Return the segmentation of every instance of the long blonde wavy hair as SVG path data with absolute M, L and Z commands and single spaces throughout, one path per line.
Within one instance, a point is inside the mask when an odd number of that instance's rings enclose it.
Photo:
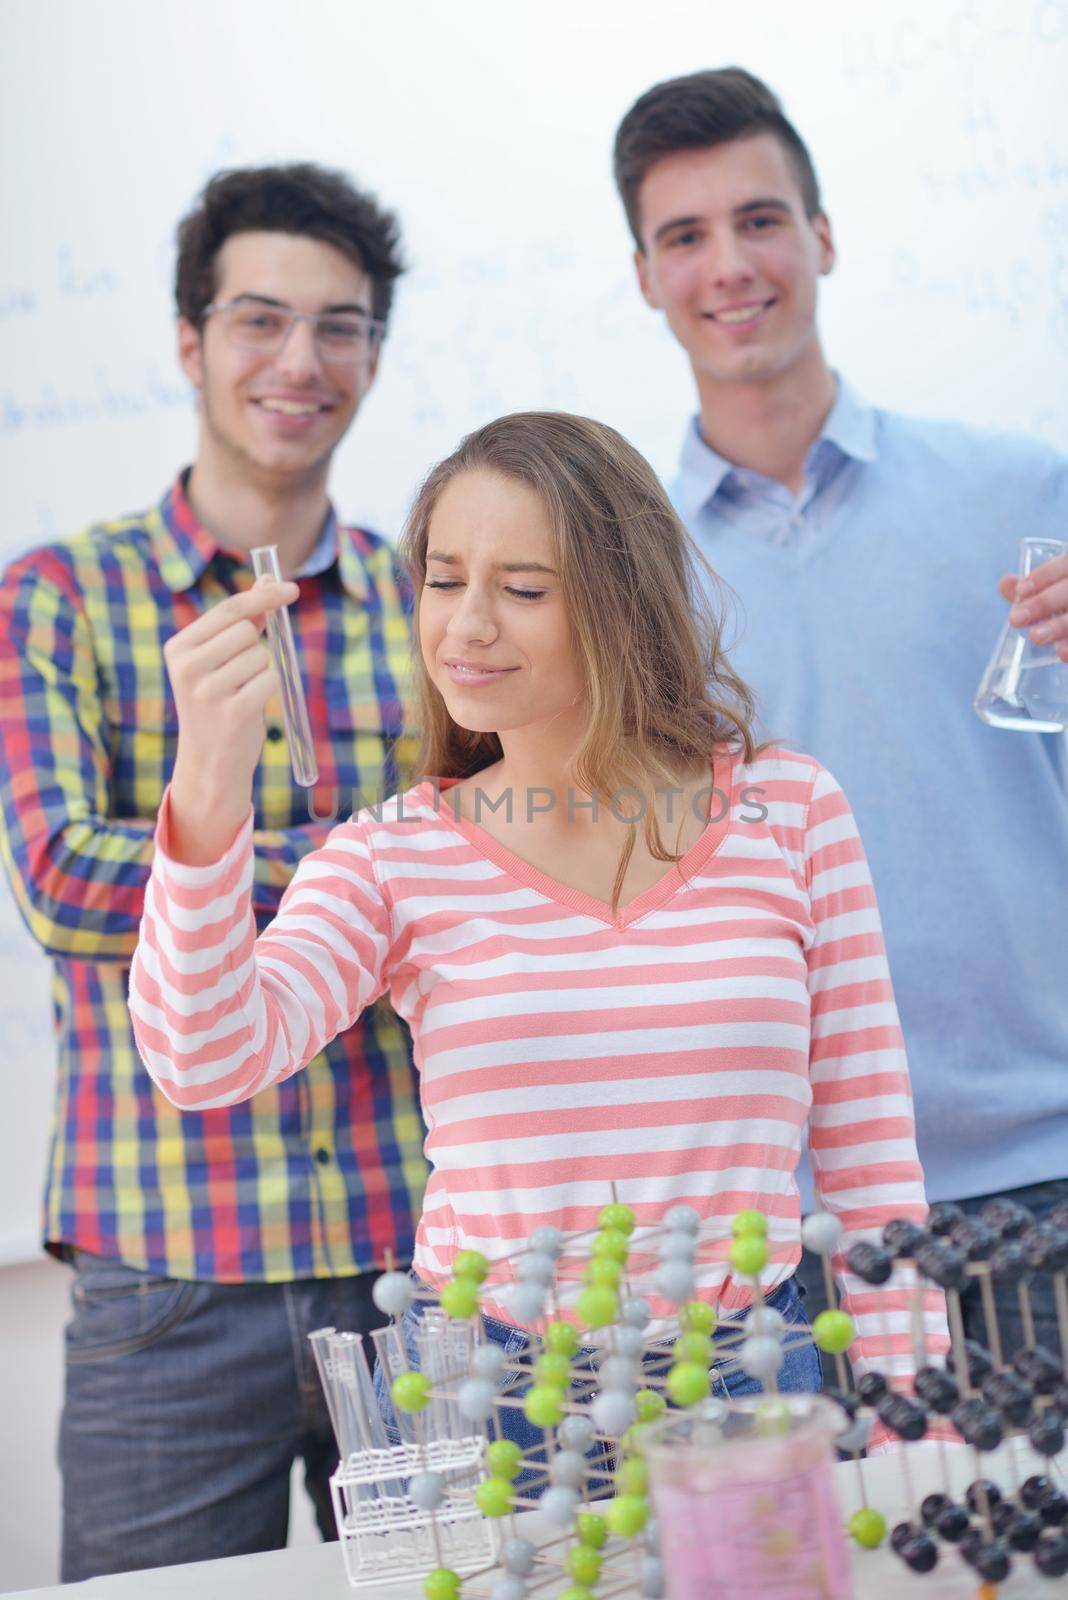
M 722 644 L 724 587 L 690 539 L 650 464 L 617 431 L 601 423 L 566 413 L 527 412 L 507 415 L 469 434 L 455 451 L 432 470 L 414 500 L 400 548 L 414 586 L 417 610 L 425 579 L 429 530 L 436 504 L 446 485 L 465 473 L 486 472 L 517 481 L 538 493 L 551 521 L 560 575 L 590 712 L 587 730 L 574 762 L 574 780 L 587 793 L 605 801 L 627 789 L 645 796 L 642 830 L 652 856 L 669 863 L 681 857 L 663 842 L 653 802 L 654 790 L 672 783 L 680 770 L 709 762 L 715 745 L 738 747 L 749 762 L 756 752 L 754 695 L 730 665 Z M 466 730 L 453 720 L 417 649 L 414 673 L 414 717 L 421 734 L 419 772 L 444 779 L 469 777 L 502 759 L 498 735 Z M 629 827 L 616 874 L 611 905 L 616 910 L 637 831 Z

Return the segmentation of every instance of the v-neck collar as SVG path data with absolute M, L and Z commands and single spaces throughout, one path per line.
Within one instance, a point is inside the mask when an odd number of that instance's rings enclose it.
M 442 780 L 437 786 L 428 781 L 417 786 L 416 793 L 431 807 L 445 826 L 462 835 L 479 854 L 493 862 L 512 879 L 571 910 L 618 929 L 628 928 L 670 900 L 719 850 L 732 829 L 739 752 L 725 749 L 714 758 L 710 766 L 710 787 L 717 792 L 710 795 L 710 811 L 722 809 L 722 795 L 730 798 L 723 815 L 709 820 L 700 836 L 677 863 L 669 864 L 664 874 L 650 887 L 612 913 L 611 905 L 557 880 L 509 849 L 481 826 L 456 815 L 444 798 L 460 779 Z

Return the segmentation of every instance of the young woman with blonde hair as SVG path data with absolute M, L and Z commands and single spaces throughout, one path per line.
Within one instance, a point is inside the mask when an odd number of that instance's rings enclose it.
M 475 1248 L 502 1264 L 486 1286 L 491 1337 L 511 1338 L 504 1260 L 538 1225 L 587 1230 L 614 1191 L 647 1224 L 684 1202 L 710 1223 L 756 1207 L 769 1217 L 768 1298 L 790 1322 L 804 1320 L 792 1274 L 801 1250 L 795 1172 L 806 1122 L 818 1186 L 850 1238 L 896 1217 L 925 1217 L 907 1072 L 870 877 L 849 807 L 835 780 L 808 756 L 754 744 L 752 700 L 721 649 L 719 620 L 704 613 L 695 551 L 647 462 L 610 427 L 563 414 L 514 414 L 479 429 L 433 471 L 415 502 L 403 545 L 417 596 L 416 686 L 426 780 L 336 826 L 327 845 L 304 860 L 271 926 L 257 939 L 251 904 L 250 787 L 275 679 L 260 636 L 264 613 L 297 598 L 297 585 L 262 586 L 227 600 L 173 638 L 167 655 L 181 727 L 174 779 L 163 807 L 130 999 L 139 1046 L 157 1085 L 179 1107 L 229 1105 L 296 1071 L 384 993 L 414 1033 L 431 1170 L 414 1269 L 439 1287 L 457 1250 Z M 853 1361 L 908 1375 L 912 1343 L 903 1301 L 845 1276 L 845 1304 L 858 1321 Z M 728 1310 L 746 1306 L 750 1290 L 730 1274 L 726 1240 L 700 1249 L 697 1293 Z M 818 1388 L 819 1360 L 810 1348 L 788 1355 L 782 1387 Z M 373 1127 L 374 1083 L 353 1084 L 353 1113 Z M 931 1301 L 931 1336 L 942 1338 L 936 1301 Z

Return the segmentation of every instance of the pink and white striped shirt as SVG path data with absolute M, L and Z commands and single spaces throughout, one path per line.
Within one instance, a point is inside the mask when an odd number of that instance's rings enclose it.
M 799 1258 L 799 1208 L 794 1176 L 807 1120 L 815 1178 L 824 1204 L 841 1218 L 847 1244 L 897 1216 L 922 1221 L 926 1211 L 906 1063 L 871 879 L 851 811 L 835 779 L 811 758 L 774 747 L 747 765 L 730 750 L 716 754 L 716 783 L 732 799 L 676 867 L 614 915 L 608 906 L 545 875 L 454 812 L 429 782 L 334 828 L 326 845 L 303 860 L 270 928 L 257 940 L 251 905 L 251 817 L 218 864 L 189 868 L 168 857 L 165 802 L 129 994 L 139 1051 L 158 1086 L 179 1107 L 227 1106 L 297 1071 L 383 993 L 413 1030 L 432 1172 L 417 1240 L 416 1270 L 439 1286 L 457 1249 L 476 1248 L 501 1261 L 543 1223 L 571 1232 L 590 1228 L 614 1190 L 649 1225 L 680 1201 L 724 1225 L 698 1255 L 699 1293 L 732 1309 L 751 1297 L 726 1262 L 730 1217 L 752 1206 L 769 1217 L 768 1289 L 788 1277 Z M 844 1274 L 844 1305 L 859 1325 L 852 1360 L 905 1375 L 913 1366 L 907 1298 L 900 1290 L 872 1288 Z M 927 1296 L 928 1349 L 945 1348 L 941 1296 Z

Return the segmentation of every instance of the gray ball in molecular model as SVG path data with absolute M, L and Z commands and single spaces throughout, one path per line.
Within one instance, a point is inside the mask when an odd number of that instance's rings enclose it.
M 575 1489 L 581 1489 L 586 1480 L 587 1464 L 584 1455 L 572 1449 L 561 1449 L 552 1458 L 549 1464 L 549 1477 L 551 1483 Z
M 695 1279 L 692 1267 L 686 1261 L 672 1260 L 662 1264 L 655 1274 L 654 1283 L 657 1290 L 665 1299 L 677 1304 L 687 1301 L 695 1294 Z
M 508 1293 L 508 1302 L 509 1308 L 517 1323 L 522 1327 L 533 1326 L 545 1313 L 545 1289 L 542 1284 L 534 1282 L 521 1282 L 513 1287 Z
M 647 1301 L 639 1296 L 623 1300 L 620 1309 L 620 1321 L 625 1326 L 644 1330 L 651 1319 L 651 1312 Z
M 529 1239 L 529 1246 L 533 1251 L 547 1254 L 556 1259 L 561 1254 L 564 1246 L 564 1237 L 560 1230 L 546 1224 L 534 1230 Z
M 569 1527 L 579 1502 L 579 1495 L 577 1489 L 563 1485 L 551 1485 L 541 1496 L 537 1506 L 537 1516 L 545 1527 L 560 1528 Z
M 841 1225 L 837 1218 L 828 1212 L 816 1212 L 805 1218 L 802 1224 L 801 1232 L 803 1244 L 814 1253 L 823 1256 L 830 1256 L 837 1248 L 841 1238 L 842 1230 Z
M 497 1577 L 490 1590 L 490 1600 L 524 1600 L 527 1593 L 527 1587 L 522 1577 L 508 1573 L 504 1573 Z
M 536 1545 L 531 1541 L 517 1536 L 505 1541 L 502 1553 L 502 1563 L 508 1573 L 521 1578 L 528 1576 L 533 1569 L 536 1557 Z
M 445 1493 L 445 1480 L 442 1474 L 430 1470 L 414 1474 L 408 1484 L 408 1495 L 419 1509 L 429 1512 L 436 1511 L 442 1503 Z
M 765 1383 L 778 1373 L 782 1366 L 784 1358 L 782 1346 L 777 1338 L 761 1334 L 750 1336 L 743 1341 L 738 1355 L 739 1363 L 746 1374 Z
M 590 1408 L 594 1423 L 601 1433 L 611 1438 L 620 1438 L 633 1423 L 637 1415 L 635 1403 L 629 1393 L 613 1390 L 600 1393 L 593 1401 Z
M 601 1363 L 598 1373 L 598 1381 L 602 1390 L 617 1390 L 627 1393 L 632 1393 L 636 1390 L 638 1373 L 634 1361 L 622 1355 L 614 1354 L 609 1356 Z
M 493 1381 L 499 1377 L 505 1365 L 506 1359 L 505 1353 L 501 1346 L 490 1343 L 476 1346 L 470 1361 L 470 1372 L 472 1376 Z
M 682 1231 L 673 1231 L 665 1234 L 659 1244 L 659 1254 L 661 1261 L 679 1260 L 691 1264 L 694 1260 L 696 1252 L 696 1240 L 690 1233 Z
M 532 1282 L 546 1287 L 551 1284 L 555 1275 L 556 1265 L 554 1256 L 546 1252 L 533 1251 L 520 1256 L 516 1262 L 516 1272 L 520 1282 Z
M 414 1288 L 407 1273 L 398 1271 L 388 1271 L 379 1276 L 372 1288 L 372 1299 L 378 1309 L 388 1316 L 400 1317 L 412 1302 L 414 1298 Z
M 695 1208 L 684 1204 L 679 1204 L 670 1208 L 663 1218 L 664 1227 L 672 1231 L 681 1231 L 696 1235 L 701 1227 L 701 1219 Z
M 633 1360 L 640 1358 L 644 1349 L 644 1335 L 642 1329 L 625 1325 L 616 1327 L 613 1334 L 613 1349 L 615 1354 Z
M 579 1415 L 567 1415 L 557 1428 L 557 1437 L 561 1446 L 565 1449 L 584 1454 L 592 1447 L 595 1439 L 595 1429 L 587 1417 Z
M 460 1385 L 456 1395 L 458 1411 L 467 1421 L 480 1422 L 488 1420 L 493 1410 L 495 1395 L 494 1383 L 489 1379 L 476 1377 L 465 1379 Z

